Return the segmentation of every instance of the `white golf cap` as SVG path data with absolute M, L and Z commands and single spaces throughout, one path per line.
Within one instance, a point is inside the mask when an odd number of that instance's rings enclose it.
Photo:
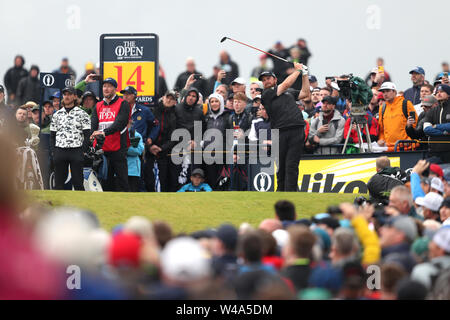
M 431 188 L 436 190 L 442 193 L 444 192 L 444 187 L 443 183 L 440 178 L 435 177 L 433 178 L 432 178 L 430 186 Z
M 197 280 L 210 276 L 211 273 L 210 258 L 208 254 L 199 243 L 199 242 L 191 238 L 185 237 L 181 237 L 169 241 L 161 253 L 161 269 L 165 275 L 174 280 L 182 282 Z
M 239 77 L 235 79 L 234 79 L 231 84 L 232 86 L 235 83 L 243 85 L 247 84 L 245 83 L 247 82 L 243 79 L 245 78 Z
M 340 89 L 337 83 L 333 82 L 331 82 L 331 87 L 335 90 L 340 91 Z
M 433 192 L 429 192 L 425 197 L 419 197 L 415 200 L 416 204 L 417 204 L 426 208 L 433 211 L 439 211 L 441 205 L 443 201 L 444 200 L 442 196 L 437 193 Z
M 391 82 L 383 82 L 380 88 L 379 87 L 379 91 L 388 90 L 397 90 L 395 84 Z
M 450 228 L 446 227 L 443 227 L 436 232 L 432 240 L 434 242 L 442 249 L 449 254 L 450 250 Z

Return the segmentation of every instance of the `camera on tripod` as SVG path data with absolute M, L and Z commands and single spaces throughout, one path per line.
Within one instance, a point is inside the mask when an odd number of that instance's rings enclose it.
M 363 132 L 365 132 L 368 151 L 372 153 L 371 142 L 369 132 L 368 123 L 366 117 L 368 110 L 368 105 L 373 95 L 371 90 L 361 78 L 355 77 L 351 74 L 343 75 L 336 79 L 340 90 L 338 95 L 351 103 L 351 108 L 350 119 L 351 124 L 356 124 L 356 128 L 358 139 L 359 147 L 364 153 L 363 138 Z M 349 130 L 346 137 L 342 153 L 345 153 L 346 147 L 350 136 L 351 130 Z M 360 129 L 363 128 L 363 131 Z
M 351 111 L 351 115 L 355 117 L 360 117 L 366 115 L 368 110 L 368 101 L 362 101 L 354 99 L 355 94 L 358 90 L 358 82 L 354 78 L 352 73 L 347 75 L 342 75 L 336 79 L 340 90 L 339 95 L 342 99 L 350 101 L 352 104 Z

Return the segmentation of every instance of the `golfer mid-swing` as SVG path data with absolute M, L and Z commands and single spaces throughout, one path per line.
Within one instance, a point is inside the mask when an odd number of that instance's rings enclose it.
M 304 99 L 310 95 L 308 74 L 307 67 L 299 63 L 294 63 L 294 70 L 281 84 L 277 85 L 277 77 L 271 72 L 262 72 L 258 79 L 263 82 L 264 90 L 262 94 L 262 104 L 265 108 L 269 117 L 272 129 L 279 129 L 279 144 L 278 169 L 277 176 L 278 186 L 277 191 L 298 191 L 298 179 L 300 158 L 303 150 L 304 140 L 304 129 L 305 123 L 301 111 L 297 105 L 295 97 L 286 91 L 294 84 L 300 74 L 302 77 L 302 85 L 301 90 L 298 95 L 298 99 Z

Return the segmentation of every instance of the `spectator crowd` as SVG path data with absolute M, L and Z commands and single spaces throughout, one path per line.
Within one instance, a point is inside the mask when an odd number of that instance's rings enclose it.
M 426 72 L 420 65 L 409 70 L 412 84 L 411 88 L 397 88 L 392 76 L 384 67 L 384 60 L 380 57 L 361 83 L 371 94 L 364 115 L 352 116 L 352 100 L 343 93 L 343 80 L 361 79 L 343 75 L 329 76 L 321 85 L 315 76 L 307 73 L 307 63 L 312 54 L 303 38 L 293 45 L 285 48 L 280 41 L 267 51 L 290 62 L 284 62 L 269 55 L 260 55 L 260 64 L 253 69 L 249 78 L 244 78 L 239 72 L 239 66 L 226 51 L 220 52 L 218 61 L 208 78 L 198 71 L 193 57 L 186 60 L 186 69 L 177 78 L 172 90 L 168 90 L 163 68 L 159 70 L 159 85 L 156 102 L 150 105 L 142 105 L 137 102 L 138 92 L 133 86 L 128 86 L 117 95 L 117 79 L 98 80 L 99 66 L 88 62 L 75 87 L 45 93 L 42 102 L 38 66 L 32 65 L 27 71 L 24 57 L 16 55 L 13 66 L 4 74 L 4 85 L 0 85 L 0 119 L 2 126 L 12 128 L 16 133 L 16 142 L 20 146 L 31 136 L 30 125 L 38 125 L 50 138 L 47 146 L 32 146 L 39 152 L 46 188 L 50 187 L 49 178 L 51 172 L 57 173 L 55 189 L 68 188 L 64 184 L 69 164 L 79 177 L 84 167 L 93 165 L 86 155 L 96 147 L 104 152 L 97 173 L 105 191 L 197 191 L 197 188 L 180 188 L 189 183 L 195 168 L 198 176 L 207 187 L 198 190 L 248 190 L 248 155 L 239 154 L 235 144 L 256 144 L 269 153 L 272 142 L 270 129 L 278 128 L 263 102 L 263 79 L 273 77 L 280 88 L 297 70 L 308 77 L 297 76 L 285 93 L 292 95 L 303 116 L 304 130 L 304 154 L 332 154 L 341 153 L 344 141 L 348 138 L 347 153 L 358 152 L 363 148 L 378 152 L 423 150 L 430 161 L 437 164 L 450 162 L 449 123 L 448 99 L 450 92 L 448 63 L 442 63 L 442 71 L 432 80 L 426 80 Z M 218 140 L 204 135 L 199 139 L 193 135 L 201 122 L 201 133 L 215 129 L 223 135 L 223 148 L 214 154 L 215 162 L 211 163 L 203 159 L 202 163 L 193 162 L 193 154 L 200 153 Z M 182 151 L 175 148 L 180 141 L 173 140 L 172 135 L 176 129 L 186 129 L 191 137 Z M 70 74 L 75 79 L 76 75 L 67 58 L 63 58 L 55 73 Z M 123 115 L 105 120 L 102 111 L 116 108 Z M 174 164 L 171 158 L 175 153 L 183 157 L 182 163 Z M 232 130 L 235 142 L 225 140 L 227 130 Z M 73 185 L 78 191 L 84 188 L 76 176 Z M 227 153 L 233 153 L 232 164 L 226 163 Z M 305 67 L 301 71 L 295 69 L 295 62 Z M 306 80 L 307 92 L 302 91 Z

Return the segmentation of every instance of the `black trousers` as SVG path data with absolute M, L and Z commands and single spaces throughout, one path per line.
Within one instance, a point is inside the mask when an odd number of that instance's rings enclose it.
M 144 179 L 147 191 L 151 192 L 155 192 L 155 181 L 154 166 L 155 162 L 157 163 L 159 172 L 158 174 L 160 185 L 161 192 L 175 192 L 179 190 L 178 178 L 179 172 L 177 167 L 171 160 L 171 156 L 162 156 L 157 158 L 152 154 L 148 154 L 144 168 Z
M 299 162 L 303 151 L 304 143 L 304 130 L 303 126 L 298 128 L 279 130 L 279 150 L 278 163 L 277 182 L 278 184 L 277 191 L 298 191 Z
M 114 191 L 129 192 L 128 175 L 127 156 L 126 158 L 127 153 L 125 149 L 113 152 L 105 152 L 104 154 L 107 160 L 108 170 L 108 174 L 106 182 L 104 188 L 105 191 Z
M 131 192 L 139 192 L 139 187 L 140 177 L 136 176 L 128 176 L 128 180 L 130 191 Z
M 82 148 L 60 148 L 56 147 L 54 151 L 55 179 L 55 188 L 58 190 L 64 190 L 64 184 L 67 178 L 68 174 L 68 166 L 70 165 L 72 184 L 75 190 L 85 190 L 83 184 L 84 180 L 83 175 L 83 168 L 84 158 Z

